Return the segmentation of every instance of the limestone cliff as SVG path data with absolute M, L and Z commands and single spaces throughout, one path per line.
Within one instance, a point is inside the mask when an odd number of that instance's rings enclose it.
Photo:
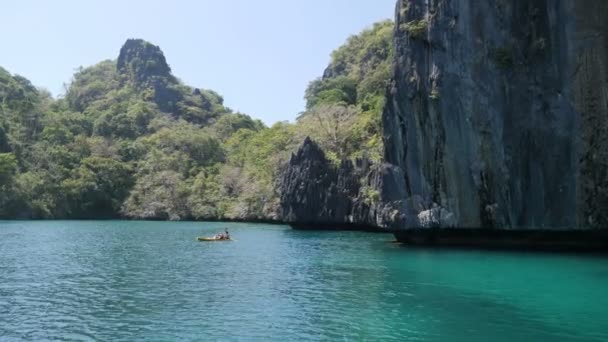
M 406 197 L 423 207 L 421 215 L 406 222 L 408 227 L 426 226 L 430 220 L 433 225 L 472 228 L 550 229 L 608 227 L 608 19 L 608 0 L 524 0 L 504 1 L 438 0 L 398 0 L 396 13 L 394 77 L 383 116 L 386 161 L 402 168 Z M 447 220 L 433 219 L 446 216 Z
M 167 62 L 163 53 L 159 47 L 141 39 L 128 39 L 122 47 L 117 62 L 117 69 L 127 80 L 136 86 L 141 87 L 147 87 L 155 78 L 166 79 L 175 81 L 171 73 L 170 67 Z
M 176 113 L 179 111 L 178 102 L 183 100 L 183 97 L 175 87 L 178 83 L 177 79 L 173 76 L 162 51 L 159 47 L 141 39 L 128 39 L 121 49 L 117 62 L 117 70 L 121 77 L 121 81 L 130 85 L 141 92 L 147 89 L 152 90 L 154 100 L 161 110 Z
M 403 176 L 398 168 L 390 165 L 372 165 L 364 160 L 350 161 L 342 161 L 339 165 L 335 165 L 326 158 L 324 153 L 316 143 L 307 138 L 298 151 L 294 154 L 282 175 L 279 186 L 281 197 L 281 220 L 301 228 L 335 229 L 344 228 L 396 228 L 405 224 L 405 218 L 403 214 L 406 210 L 402 200 L 405 196 L 403 180 Z
M 127 86 L 134 89 L 136 93 L 140 93 L 147 99 L 152 99 L 161 111 L 171 114 L 174 118 L 180 118 L 192 123 L 203 125 L 208 125 L 218 118 L 218 112 L 223 112 L 227 109 L 223 107 L 223 98 L 213 91 L 189 87 L 183 84 L 172 74 L 171 69 L 160 47 L 141 39 L 128 39 L 122 47 L 116 63 L 116 70 L 122 87 Z

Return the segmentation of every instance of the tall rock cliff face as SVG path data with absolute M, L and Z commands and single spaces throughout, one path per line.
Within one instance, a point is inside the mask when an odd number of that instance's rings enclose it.
M 395 37 L 396 49 L 394 78 L 383 117 L 386 161 L 403 169 L 407 197 L 420 199 L 427 212 L 434 206 L 451 217 L 450 224 L 465 228 L 505 228 L 529 229 L 596 228 L 608 227 L 608 19 L 608 0 L 520 0 L 508 1 L 432 0 L 398 0 Z M 409 228 L 424 225 L 420 220 L 409 220 Z

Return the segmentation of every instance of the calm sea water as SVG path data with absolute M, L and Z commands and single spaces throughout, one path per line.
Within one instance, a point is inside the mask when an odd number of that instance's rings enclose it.
M 301 232 L 278 226 L 243 224 L 98 221 L 86 222 L 44 222 L 0 222 L 0 340 L 98 340 L 103 341 L 248 340 L 426 341 L 608 341 L 608 259 L 587 256 L 420 249 L 405 248 L 391 242 L 393 236 L 353 232 Z M 194 241 L 198 235 L 210 235 L 229 226 L 236 242 L 204 243 Z

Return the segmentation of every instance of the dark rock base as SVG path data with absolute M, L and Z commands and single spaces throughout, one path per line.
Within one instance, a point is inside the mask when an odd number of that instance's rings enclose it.
M 411 229 L 413 230 L 392 231 L 399 242 L 409 245 L 492 249 L 535 251 L 577 252 L 608 253 L 608 231 L 604 230 L 551 231 L 541 230 L 501 230 L 479 229 Z
M 364 232 L 385 233 L 390 233 L 390 230 L 362 224 L 340 223 L 320 224 L 322 223 L 289 223 L 290 227 L 296 230 L 319 231 L 360 231 Z

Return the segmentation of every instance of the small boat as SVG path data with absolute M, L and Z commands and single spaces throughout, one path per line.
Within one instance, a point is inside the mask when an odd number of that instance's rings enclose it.
M 231 239 L 221 239 L 213 237 L 197 237 L 198 241 L 207 242 L 221 242 L 234 241 Z

